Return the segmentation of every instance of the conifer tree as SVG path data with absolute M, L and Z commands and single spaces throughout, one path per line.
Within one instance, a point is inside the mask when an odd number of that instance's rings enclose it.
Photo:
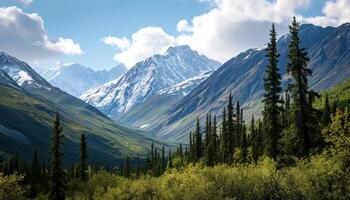
M 215 164 L 218 160 L 219 145 L 218 143 L 217 126 L 217 122 L 216 117 L 215 115 L 213 120 L 212 135 L 213 149 L 214 153 L 213 151 L 213 158 Z
M 41 175 L 40 164 L 38 157 L 37 151 L 35 149 L 34 153 L 31 164 L 32 164 L 31 169 L 31 179 L 30 192 L 30 196 L 32 199 L 36 197 L 38 193 L 38 189 L 37 186 L 39 183 L 39 179 Z
M 49 195 L 49 199 L 52 200 L 64 200 L 65 198 L 65 184 L 66 176 L 65 172 L 63 168 L 62 157 L 63 157 L 62 146 L 62 140 L 64 136 L 63 137 L 62 131 L 62 127 L 60 123 L 59 113 L 56 113 L 54 124 L 53 132 L 51 142 L 51 149 L 50 151 L 52 155 L 51 167 L 51 175 L 50 179 L 51 181 L 51 187 Z
M 253 162 L 256 163 L 257 163 L 259 156 L 259 149 L 258 151 L 259 146 L 258 139 L 259 139 L 258 137 L 258 133 L 255 127 L 255 122 L 254 115 L 253 113 L 251 120 L 251 138 L 252 154 Z
M 139 179 L 140 177 L 141 172 L 139 171 L 141 171 L 140 166 L 139 160 L 139 156 L 137 154 L 136 161 L 136 179 Z M 164 148 L 163 151 L 164 153 Z
M 80 180 L 83 182 L 86 182 L 88 180 L 87 171 L 87 157 L 88 159 L 87 150 L 87 145 L 86 138 L 84 134 L 81 135 L 80 146 L 80 158 L 78 171 L 79 175 L 78 175 Z
M 154 172 L 155 166 L 155 158 L 154 149 L 154 145 L 152 141 L 151 148 L 151 168 L 152 172 Z
M 240 111 L 241 111 L 240 107 L 240 103 L 241 102 L 237 101 L 236 106 L 236 119 L 235 124 L 236 132 L 235 136 L 236 135 L 234 139 L 236 142 L 235 146 L 233 147 L 236 148 L 237 148 L 241 146 L 241 138 L 242 132 L 241 119 L 241 115 Z M 234 152 L 234 149 L 233 150 Z
M 263 112 L 265 131 L 265 148 L 267 154 L 271 157 L 275 159 L 279 153 L 278 144 L 281 137 L 282 126 L 280 120 L 279 122 L 279 117 L 282 110 L 281 104 L 283 103 L 280 98 L 280 93 L 282 92 L 281 83 L 281 76 L 278 68 L 279 54 L 277 48 L 277 34 L 273 23 L 270 33 L 270 41 L 267 47 L 267 55 L 269 63 L 268 64 L 265 72 L 264 83 L 264 90 L 265 90 L 263 102 L 264 102 L 264 112 Z
M 124 173 L 125 169 L 124 171 L 124 166 L 122 162 L 120 164 L 120 168 L 119 166 L 120 170 L 120 176 L 123 177 L 124 175 Z
M 241 158 L 242 156 L 241 161 L 242 163 L 246 163 L 247 162 L 248 154 L 248 145 L 247 138 L 246 129 L 245 125 L 242 125 L 242 135 L 241 150 Z
M 192 132 L 190 132 L 190 134 L 189 138 L 190 136 L 189 141 L 189 153 L 188 158 L 189 162 L 192 162 L 193 160 L 193 154 L 194 150 L 193 143 L 193 139 Z
M 238 140 L 237 142 L 237 137 L 236 133 L 234 129 L 234 116 L 233 111 L 234 113 L 232 99 L 231 92 L 229 95 L 229 101 L 227 107 L 227 122 L 226 120 L 227 126 L 227 139 L 228 145 L 227 143 L 228 150 L 231 154 L 237 146 Z
M 291 76 L 294 82 L 289 85 L 289 87 L 291 90 L 293 101 L 293 122 L 294 128 L 293 132 L 295 139 L 291 141 L 291 144 L 297 144 L 289 151 L 300 157 L 304 156 L 308 156 L 313 146 L 313 140 L 321 136 L 313 135 L 318 132 L 314 130 L 315 122 L 314 118 L 315 116 L 315 110 L 312 106 L 310 101 L 310 95 L 314 96 L 314 93 L 309 91 L 308 86 L 308 77 L 312 75 L 312 72 L 307 66 L 309 59 L 305 50 L 305 49 L 300 47 L 300 42 L 299 33 L 300 23 L 296 21 L 294 16 L 292 24 L 289 28 L 290 29 L 291 39 L 289 47 L 288 62 L 287 71 Z
M 125 171 L 124 175 L 126 178 L 130 178 L 131 172 L 130 159 L 128 155 L 127 155 L 125 159 L 125 164 L 126 162 L 125 167 Z
M 220 158 L 221 162 L 226 163 L 228 163 L 230 155 L 229 146 L 229 137 L 227 129 L 226 115 L 226 111 L 224 107 L 222 117 L 222 119 L 221 133 L 220 140 Z
M 194 154 L 194 161 L 197 162 L 198 162 L 202 155 L 203 147 L 202 141 L 202 137 L 200 127 L 199 118 L 197 118 L 195 133 L 194 146 L 195 153 Z
M 324 126 L 327 126 L 331 121 L 331 111 L 329 103 L 328 95 L 327 94 L 325 95 L 324 110 L 322 114 L 322 121 Z
M 168 169 L 172 169 L 173 167 L 172 158 L 171 151 L 169 148 L 168 157 Z
M 180 142 L 179 149 L 180 163 L 181 166 L 183 166 L 183 152 L 182 145 Z
M 161 161 L 162 167 L 162 171 L 163 173 L 166 167 L 165 152 L 164 146 L 162 146 L 162 156 Z

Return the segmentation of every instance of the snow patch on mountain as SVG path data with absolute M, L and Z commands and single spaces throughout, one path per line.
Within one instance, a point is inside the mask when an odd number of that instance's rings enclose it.
M 103 111 L 106 115 L 116 116 L 121 113 L 127 112 L 135 106 L 152 96 L 162 89 L 175 85 L 195 76 L 202 74 L 208 71 L 214 70 L 221 64 L 193 51 L 187 44 L 182 46 L 171 47 L 162 55 L 157 54 L 143 61 L 138 63 L 125 74 L 115 81 L 110 82 L 88 91 L 80 96 L 81 99 Z
M 61 89 L 66 92 L 71 94 L 75 96 L 80 96 L 85 92 L 91 89 L 107 82 L 115 79 L 119 77 L 126 72 L 126 68 L 124 65 L 120 65 L 109 70 L 97 71 L 83 65 L 76 63 L 67 63 L 65 64 L 61 63 L 57 63 L 51 67 L 43 72 L 42 73 L 43 77 L 47 79 L 51 84 Z

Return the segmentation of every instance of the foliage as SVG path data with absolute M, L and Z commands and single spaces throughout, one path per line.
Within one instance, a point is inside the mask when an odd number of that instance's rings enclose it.
M 0 200 L 19 200 L 24 199 L 23 193 L 24 195 L 24 190 L 20 187 L 19 183 L 23 180 L 23 176 L 20 176 L 16 174 L 9 175 L 5 175 L 2 173 L 0 173 Z

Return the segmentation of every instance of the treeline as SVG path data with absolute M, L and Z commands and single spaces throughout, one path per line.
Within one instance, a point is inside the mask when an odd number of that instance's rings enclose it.
M 250 122 L 245 122 L 244 111 L 241 107 L 239 101 L 234 105 L 230 94 L 228 98 L 228 104 L 222 111 L 220 127 L 217 126 L 217 117 L 208 112 L 203 130 L 200 124 L 199 118 L 197 118 L 196 126 L 193 133 L 189 132 L 189 145 L 185 147 L 185 153 L 181 152 L 174 155 L 180 155 L 181 160 L 186 160 L 190 163 L 196 163 L 200 162 L 208 166 L 225 163 L 230 165 L 234 164 L 253 163 L 257 163 L 260 157 L 264 155 L 276 160 L 280 167 L 292 165 L 296 158 L 303 159 L 319 153 L 327 147 L 327 144 L 321 130 L 328 126 L 331 121 L 331 116 L 335 117 L 337 109 L 345 110 L 339 107 L 338 109 L 336 99 L 330 104 L 327 94 L 324 98 L 323 112 L 314 108 L 313 104 L 316 99 L 321 97 L 314 91 L 309 89 L 308 81 L 308 77 L 312 75 L 312 71 L 308 67 L 309 58 L 305 49 L 300 46 L 300 39 L 298 35 L 300 24 L 294 17 L 293 22 L 289 27 L 291 38 L 289 48 L 287 70 L 290 77 L 290 82 L 285 89 L 281 87 L 281 77 L 278 66 L 279 56 L 277 44 L 277 34 L 273 23 L 270 33 L 270 40 L 266 49 L 268 61 L 263 82 L 265 92 L 263 98 L 264 108 L 261 119 L 255 120 L 254 115 L 251 118 Z M 179 149 L 183 149 L 180 144 Z
M 40 161 L 39 158 L 38 152 L 35 150 L 31 161 L 20 160 L 17 153 L 13 156 L 1 163 L 0 170 L 1 177 L 5 180 L 13 175 L 20 184 L 26 188 L 24 191 L 13 193 L 13 195 L 22 195 L 29 199 L 33 199 L 40 193 L 48 193 L 49 199 L 56 200 L 65 199 L 65 185 L 67 181 L 74 179 L 78 179 L 82 182 L 86 182 L 88 179 L 88 173 L 92 174 L 92 169 L 87 162 L 87 142 L 84 134 L 81 135 L 80 144 L 80 158 L 78 163 L 74 164 L 70 167 L 64 169 L 63 160 L 63 136 L 62 131 L 63 129 L 60 123 L 59 113 L 56 113 L 53 127 L 50 150 L 51 156 L 52 159 L 47 161 Z M 11 198 L 11 193 L 8 191 L 1 191 L 0 197 L 7 197 L 10 199 L 18 199 L 16 198 Z M 7 192 L 7 194 L 2 193 Z

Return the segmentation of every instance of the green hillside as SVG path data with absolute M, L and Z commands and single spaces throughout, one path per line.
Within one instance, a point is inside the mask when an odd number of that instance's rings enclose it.
M 127 155 L 145 154 L 153 140 L 144 136 L 135 130 L 130 129 L 117 124 L 91 106 L 57 89 L 45 90 L 47 89 L 39 89 L 31 90 L 32 94 L 25 91 L 4 85 L 0 85 L 0 137 L 2 154 L 8 155 L 17 152 L 21 157 L 29 159 L 32 155 L 34 149 L 37 149 L 42 158 L 48 158 L 49 154 L 49 146 L 51 135 L 52 124 L 55 112 L 58 111 L 61 116 L 63 128 L 63 132 L 65 136 L 64 143 L 64 159 L 69 162 L 78 160 L 78 145 L 79 139 L 82 133 L 86 134 L 89 145 L 89 153 L 91 162 L 107 165 L 114 164 L 117 160 Z
M 332 106 L 335 99 L 336 101 L 337 106 L 342 107 L 349 107 L 350 105 L 350 79 L 347 79 L 339 84 L 321 93 L 321 94 L 323 97 L 326 95 L 327 95 L 331 104 Z M 318 99 L 315 103 L 315 107 L 320 108 L 323 106 L 324 97 L 320 99 Z

